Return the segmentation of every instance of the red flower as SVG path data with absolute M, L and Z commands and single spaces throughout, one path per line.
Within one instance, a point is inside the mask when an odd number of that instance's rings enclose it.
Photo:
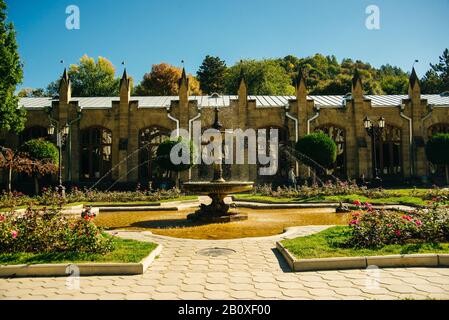
M 412 217 L 408 215 L 404 215 L 402 218 L 405 220 L 410 221 L 414 220 L 413 219 Z
M 354 213 L 353 216 L 354 217 L 359 217 L 360 215 L 360 213 L 356 212 L 358 213 Z
M 396 236 L 399 236 L 397 237 L 401 236 L 401 231 L 400 230 L 396 230 L 395 232 Z
M 393 225 L 391 224 L 387 224 L 387 227 L 391 228 Z
M 12 230 L 11 233 L 12 238 L 15 238 L 13 239 L 17 238 L 18 234 L 18 231 L 14 230 Z
M 352 203 L 355 205 L 360 207 L 361 205 L 362 207 L 362 203 L 358 200 L 356 200 Z
M 6 221 L 5 220 L 6 218 L 2 215 L 0 215 L 0 222 Z
M 421 226 L 422 225 L 422 221 L 420 220 L 415 220 L 415 224 L 418 226 Z

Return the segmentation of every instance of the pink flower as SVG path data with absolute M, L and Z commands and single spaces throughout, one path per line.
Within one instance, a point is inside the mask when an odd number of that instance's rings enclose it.
M 391 224 L 387 224 L 387 227 L 391 228 L 393 225 Z
M 410 221 L 414 220 L 413 219 L 412 217 L 408 215 L 404 215 L 402 218 L 405 220 Z
M 357 219 L 355 219 L 351 221 L 350 224 L 351 225 L 358 225 L 360 221 Z
M 421 226 L 422 225 L 422 221 L 420 220 L 415 220 L 415 224 L 418 226 Z
M 17 238 L 18 234 L 18 231 L 14 230 L 12 230 L 11 233 L 12 238 L 15 238 L 13 239 Z
M 366 203 L 365 201 L 364 206 L 368 207 L 372 207 L 372 204 L 371 204 L 367 202 Z
M 401 231 L 400 230 L 396 230 L 395 232 L 396 236 L 399 236 L 397 237 L 401 236 Z

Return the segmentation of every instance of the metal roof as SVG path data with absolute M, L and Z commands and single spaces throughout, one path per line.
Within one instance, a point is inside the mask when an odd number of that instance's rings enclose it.
M 408 98 L 408 95 L 366 95 L 365 98 L 370 99 L 372 104 L 372 106 L 382 107 L 383 106 L 399 106 L 401 105 L 403 100 Z
M 20 98 L 19 101 L 19 106 L 22 107 L 22 106 L 28 109 L 35 108 L 42 108 L 51 107 L 52 103 L 52 98 L 48 97 L 43 97 L 45 98 Z
M 112 103 L 113 101 L 118 102 L 121 100 L 117 97 L 73 97 L 70 102 L 78 102 L 78 105 L 83 109 L 95 109 L 110 108 L 112 107 Z
M 238 100 L 238 95 L 224 95 L 219 97 L 201 96 L 190 96 L 188 101 L 196 101 L 199 108 L 220 107 L 229 107 L 232 100 Z M 119 97 L 73 97 L 71 101 L 78 103 L 81 108 L 88 109 L 92 109 L 111 108 L 113 102 L 119 102 Z M 149 97 L 135 96 L 130 99 L 137 102 L 139 108 L 164 108 L 171 105 L 171 101 L 179 101 L 179 96 L 153 96 Z M 271 107 L 283 107 L 296 98 L 295 96 L 264 96 L 258 95 L 256 96 L 248 96 L 248 99 L 256 101 L 256 107 L 264 108 Z M 365 98 L 371 100 L 372 107 L 399 107 L 404 99 L 408 99 L 408 95 L 365 95 Z M 308 99 L 314 101 L 315 106 L 326 108 L 330 108 L 343 107 L 345 96 L 341 95 L 321 95 L 319 96 L 308 96 Z M 19 105 L 29 109 L 50 107 L 52 103 L 53 99 L 49 97 L 47 98 L 20 98 Z M 432 95 L 422 95 L 422 99 L 427 99 L 429 104 L 438 107 L 449 107 L 449 96 L 444 96 L 437 94 Z
M 137 101 L 138 103 L 138 107 L 141 108 L 164 108 L 171 105 L 171 100 L 175 100 L 180 98 L 177 96 L 144 96 L 136 97 L 138 96 L 133 96 L 132 98 L 131 96 L 131 101 Z

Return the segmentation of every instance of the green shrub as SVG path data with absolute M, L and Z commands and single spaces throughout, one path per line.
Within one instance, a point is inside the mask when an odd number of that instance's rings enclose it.
M 20 147 L 20 151 L 26 153 L 31 159 L 36 160 L 42 161 L 43 160 L 47 160 L 55 165 L 59 165 L 59 152 L 56 146 L 52 143 L 48 141 L 41 139 L 34 139 L 26 142 Z
M 305 136 L 300 139 L 299 140 L 296 145 L 296 150 L 302 155 L 301 160 L 307 165 L 314 167 L 317 165 L 314 162 L 325 168 L 329 168 L 335 163 L 337 156 L 337 147 L 334 141 L 328 136 L 322 132 L 317 132 Z
M 165 140 L 158 146 L 156 154 L 156 159 L 155 161 L 157 166 L 164 171 L 175 172 L 180 172 L 185 171 L 189 169 L 193 166 L 193 161 L 195 153 L 193 142 L 184 138 L 180 137 L 177 141 L 175 140 Z M 188 164 L 180 163 L 182 164 L 174 164 L 171 160 L 170 154 L 171 154 L 173 148 L 178 145 L 181 145 L 181 150 L 189 150 L 190 156 Z M 181 153 L 178 154 L 181 155 Z

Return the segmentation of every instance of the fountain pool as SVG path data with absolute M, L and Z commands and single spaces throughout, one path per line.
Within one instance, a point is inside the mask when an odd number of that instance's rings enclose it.
M 112 230 L 131 230 L 150 231 L 155 234 L 179 238 L 198 239 L 230 239 L 271 236 L 283 233 L 285 228 L 296 226 L 325 225 L 346 225 L 351 217 L 351 213 L 341 214 L 336 212 L 335 208 L 290 209 L 255 210 L 242 208 L 238 210 L 247 216 L 247 220 L 224 223 L 206 223 L 186 219 L 191 210 L 175 211 L 124 212 L 102 212 L 95 220 L 96 225 Z

